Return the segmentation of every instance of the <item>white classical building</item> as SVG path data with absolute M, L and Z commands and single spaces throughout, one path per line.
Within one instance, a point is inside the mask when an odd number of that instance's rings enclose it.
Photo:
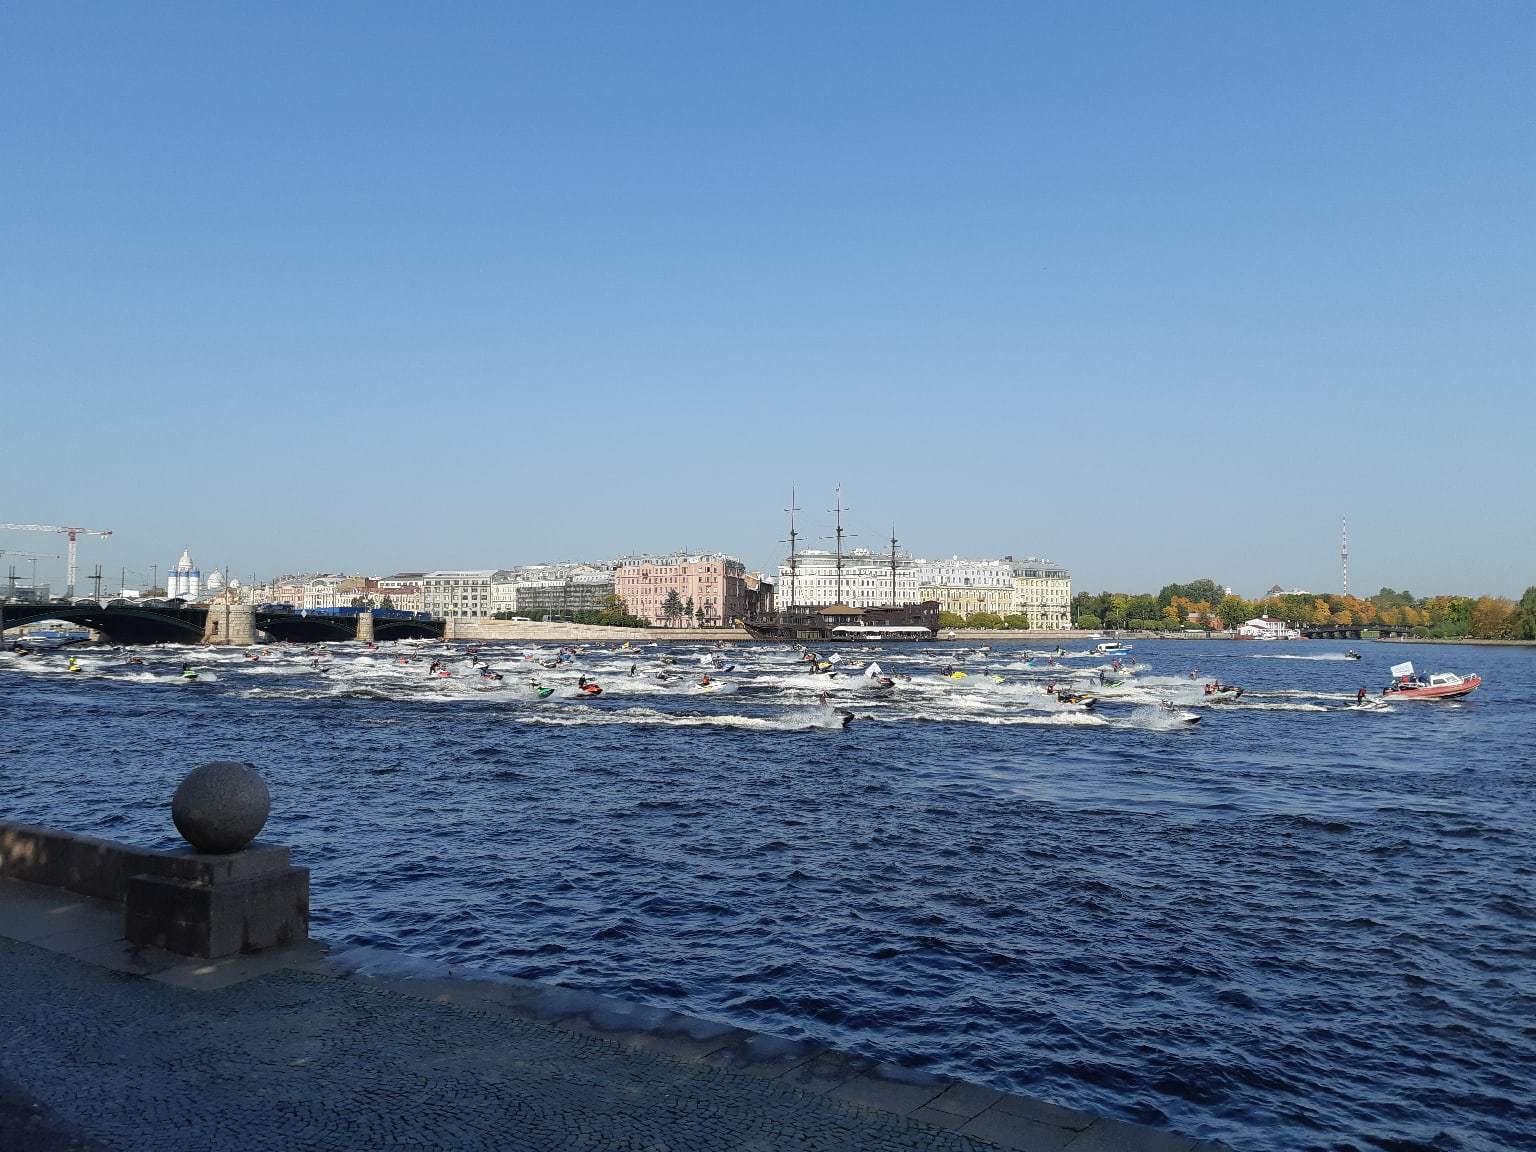
M 918 569 L 922 599 L 938 601 L 941 611 L 963 616 L 984 612 L 1004 617 L 1014 612 L 1015 590 L 1011 560 L 971 560 L 954 556 L 948 559 L 921 562 Z
M 425 611 L 434 617 L 449 618 L 491 618 L 491 587 L 494 579 L 499 575 L 498 570 L 442 570 L 425 573 L 422 582 Z
M 861 548 L 843 554 L 840 565 L 836 554 L 823 550 L 805 549 L 779 565 L 775 589 L 776 609 L 781 611 L 841 604 L 855 608 L 865 608 L 918 603 L 922 600 L 917 564 L 909 557 L 898 553 L 893 567 L 891 559 Z
M 1068 570 L 1047 560 L 1028 558 L 1021 561 L 1012 561 L 1014 590 L 1014 612 L 1027 616 L 1032 629 L 1065 630 L 1071 628 L 1071 582 Z
M 492 614 L 526 614 L 601 609 L 614 591 L 615 562 L 602 563 L 564 563 L 527 565 L 497 572 L 492 582 L 490 600 Z
M 167 573 L 166 584 L 166 598 L 178 598 L 189 601 L 196 600 L 202 591 L 201 573 L 191 558 L 188 549 L 183 551 L 179 559 Z
M 956 556 L 943 560 L 919 562 L 922 599 L 939 601 L 940 610 L 962 616 L 983 612 L 1004 616 L 1021 614 L 1027 617 L 1031 628 L 1056 630 L 1070 628 L 1071 581 L 1069 571 L 1049 561 L 1030 557 L 1021 561 L 1008 556 L 997 559 L 967 559 Z
M 1283 621 L 1265 615 L 1247 621 L 1237 629 L 1238 638 L 1260 640 L 1283 640 L 1300 638 L 1301 633 L 1293 629 Z

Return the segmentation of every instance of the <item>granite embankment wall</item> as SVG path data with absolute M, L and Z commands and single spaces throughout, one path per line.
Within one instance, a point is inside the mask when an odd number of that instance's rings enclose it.
M 445 625 L 445 639 L 457 641 L 480 641 L 507 640 L 532 642 L 628 642 L 632 643 L 742 641 L 750 639 L 744 629 L 734 628 L 631 628 L 552 622 L 523 622 L 499 620 L 469 620 L 449 619 Z

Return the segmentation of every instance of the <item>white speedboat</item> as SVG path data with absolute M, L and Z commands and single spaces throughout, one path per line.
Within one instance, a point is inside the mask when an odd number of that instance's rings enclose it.
M 1098 644 L 1093 650 L 1095 655 L 1106 656 L 1116 656 L 1132 652 L 1132 646 L 1117 642 L 1111 641 Z

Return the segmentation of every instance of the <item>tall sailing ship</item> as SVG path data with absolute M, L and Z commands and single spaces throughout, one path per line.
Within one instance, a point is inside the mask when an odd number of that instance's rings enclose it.
M 925 601 L 915 604 L 862 608 L 837 605 L 776 613 L 770 618 L 746 620 L 743 626 L 754 639 L 810 643 L 853 642 L 932 641 L 938 634 L 939 601 Z
M 845 602 L 845 591 L 852 592 L 846 599 L 869 599 L 875 580 L 883 585 L 885 576 L 874 577 L 871 568 L 884 565 L 862 549 L 856 551 L 855 579 L 850 579 L 845 590 L 843 507 L 839 487 L 836 509 L 836 552 L 799 551 L 793 490 L 789 509 L 789 560 L 781 569 L 781 589 L 787 593 L 787 607 L 768 616 L 746 619 L 744 626 L 752 638 L 805 643 L 932 641 L 938 637 L 940 604 L 937 600 L 901 602 L 899 575 L 905 574 L 909 598 L 916 590 L 910 560 L 903 563 L 897 551 L 897 539 L 892 531 L 889 559 L 890 601 L 883 605 L 851 606 Z M 798 603 L 804 589 L 798 587 L 801 558 L 817 557 L 823 570 L 819 579 L 812 578 L 810 596 L 832 601 L 809 605 Z M 825 571 L 830 557 L 836 557 L 831 574 Z

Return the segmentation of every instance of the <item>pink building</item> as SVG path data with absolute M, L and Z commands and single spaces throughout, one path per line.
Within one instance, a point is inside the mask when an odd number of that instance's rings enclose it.
M 747 596 L 744 565 L 736 559 L 718 554 L 624 559 L 615 570 L 615 594 L 623 600 L 630 614 L 645 618 L 657 625 L 676 624 L 680 626 L 733 624 L 745 617 Z M 668 620 L 664 612 L 669 592 L 674 592 L 686 611 L 691 600 L 692 611 L 688 619 Z

